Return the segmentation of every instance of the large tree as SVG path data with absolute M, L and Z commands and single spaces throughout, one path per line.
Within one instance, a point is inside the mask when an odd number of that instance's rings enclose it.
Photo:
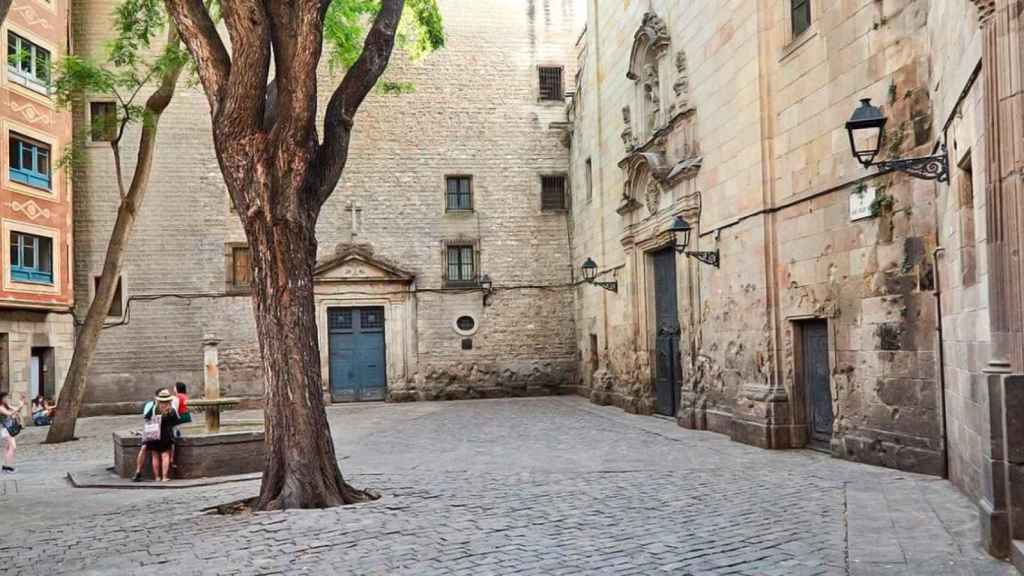
M 195 63 L 210 109 L 214 147 L 224 179 L 250 245 L 254 310 L 265 375 L 266 459 L 257 509 L 320 508 L 368 500 L 375 496 L 346 484 L 337 462 L 324 406 L 313 292 L 313 272 L 317 255 L 316 224 L 322 207 L 333 192 L 345 168 L 356 112 L 388 66 L 406 3 L 402 0 L 233 0 L 222 4 L 223 23 L 231 43 L 229 52 L 208 9 L 198 0 L 166 0 L 166 5 Z M 321 130 L 317 128 L 318 78 L 326 24 L 336 23 L 332 11 L 343 23 L 364 17 L 373 19 L 361 48 L 328 100 Z M 435 0 L 408 0 L 416 22 L 426 23 L 419 44 L 438 47 L 444 41 Z
M 102 271 L 96 285 L 94 297 L 78 330 L 71 365 L 63 383 L 58 401 L 60 408 L 48 432 L 47 443 L 57 443 L 72 440 L 87 386 L 89 371 L 114 298 L 133 230 L 150 182 L 160 120 L 173 99 L 179 79 L 192 59 L 183 46 L 175 24 L 167 19 L 163 0 L 123 0 L 112 14 L 114 35 L 103 58 L 99 61 L 79 55 L 69 55 L 56 64 L 54 90 L 60 105 L 84 104 L 85 96 L 98 96 L 113 99 L 114 110 L 111 115 L 91 118 L 91 124 L 76 132 L 74 147 L 63 162 L 71 169 L 80 169 L 83 143 L 90 138 L 108 140 L 113 160 L 113 178 L 120 196 L 115 222 L 106 249 Z M 326 35 L 330 46 L 332 67 L 348 68 L 359 58 L 366 17 L 378 9 L 374 2 L 345 0 L 334 3 L 327 14 Z M 442 38 L 430 36 L 430 30 L 439 29 L 436 8 L 432 2 L 419 2 L 404 23 L 399 43 L 415 58 L 439 46 Z M 122 158 L 122 147 L 132 125 L 139 125 L 136 159 L 128 178 Z M 218 0 L 203 0 L 203 5 L 213 22 L 220 20 Z M 405 83 L 385 82 L 382 86 L 389 93 L 399 93 L 412 88 Z

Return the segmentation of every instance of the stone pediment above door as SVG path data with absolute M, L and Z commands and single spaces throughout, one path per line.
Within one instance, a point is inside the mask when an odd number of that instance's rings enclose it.
M 357 245 L 341 245 L 334 254 L 318 262 L 314 272 L 315 283 L 379 282 L 410 283 L 414 279 L 415 275 L 400 268 L 394 264 L 384 259 L 375 257 L 372 250 L 369 246 Z

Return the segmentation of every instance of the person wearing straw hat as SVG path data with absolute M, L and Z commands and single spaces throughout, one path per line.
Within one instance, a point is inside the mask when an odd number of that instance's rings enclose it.
M 144 443 L 145 448 L 151 455 L 151 463 L 155 480 L 165 482 L 169 480 L 171 458 L 174 436 L 174 427 L 180 423 L 180 418 L 172 404 L 175 397 L 167 389 L 161 389 L 154 399 L 155 405 L 153 412 L 149 419 L 151 425 L 158 424 L 159 428 L 159 434 L 157 438 L 147 439 Z

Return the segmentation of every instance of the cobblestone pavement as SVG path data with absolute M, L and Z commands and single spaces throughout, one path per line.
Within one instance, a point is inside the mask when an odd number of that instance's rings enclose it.
M 221 516 L 202 514 L 201 508 L 256 494 L 258 482 L 178 490 L 100 490 L 71 488 L 63 477 L 67 471 L 92 470 L 112 462 L 110 431 L 139 426 L 135 418 L 91 418 L 80 423 L 81 441 L 61 446 L 41 446 L 42 430 L 29 429 L 20 437 L 18 474 L 3 477 L 0 486 L 0 574 L 203 574 L 560 575 L 564 574 L 781 575 L 1012 575 L 1010 566 L 988 558 L 979 547 L 977 519 L 972 505 L 943 480 L 835 460 L 811 451 L 772 452 L 737 444 L 720 435 L 688 431 L 660 418 L 633 416 L 577 398 L 559 398 L 331 407 L 329 412 L 342 469 L 355 485 L 378 489 L 385 495 L 379 502 L 327 510 Z

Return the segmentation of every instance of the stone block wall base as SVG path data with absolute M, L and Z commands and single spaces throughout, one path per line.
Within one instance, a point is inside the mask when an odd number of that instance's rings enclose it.
M 731 430 L 729 434 L 732 440 L 738 442 L 762 448 L 772 448 L 771 431 L 771 427 L 765 423 L 734 418 Z
M 730 413 L 711 409 L 707 409 L 706 414 L 707 430 L 725 435 L 732 436 L 734 416 Z
M 981 529 L 982 542 L 989 554 L 995 557 L 1007 559 L 1010 555 L 1009 524 L 1007 511 L 994 511 L 991 504 L 986 500 L 982 499 L 978 504 Z
M 832 447 L 834 456 L 847 460 L 912 472 L 936 476 L 943 476 L 945 469 L 945 458 L 941 450 L 907 446 L 893 441 L 863 437 L 850 434 L 833 440 Z

